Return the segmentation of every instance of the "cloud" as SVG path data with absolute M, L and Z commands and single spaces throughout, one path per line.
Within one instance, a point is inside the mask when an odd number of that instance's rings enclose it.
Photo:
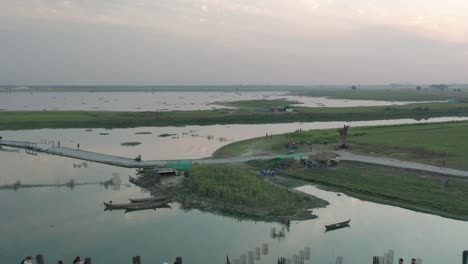
M 220 83 L 288 83 L 292 84 L 365 82 L 372 83 L 411 81 L 429 79 L 439 82 L 451 79 L 461 81 L 465 75 L 461 69 L 468 67 L 464 54 L 468 47 L 468 27 L 463 10 L 468 4 L 460 0 L 448 0 L 442 3 L 432 0 L 396 1 L 340 0 L 163 0 L 108 0 L 104 1 L 86 0 L 1 0 L 0 8 L 0 82 L 28 80 L 32 82 L 70 82 L 107 83 L 117 80 L 128 83 L 158 84 L 179 83 L 187 84 Z

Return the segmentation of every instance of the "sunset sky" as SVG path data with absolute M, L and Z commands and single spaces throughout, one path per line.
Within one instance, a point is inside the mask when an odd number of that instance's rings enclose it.
M 294 85 L 337 84 L 438 83 L 468 83 L 468 0 L 303 0 L 125 0 L 0 0 L 0 84 L 30 85 L 35 84 L 73 84 L 92 85 L 107 84 L 140 85 L 290 84 Z

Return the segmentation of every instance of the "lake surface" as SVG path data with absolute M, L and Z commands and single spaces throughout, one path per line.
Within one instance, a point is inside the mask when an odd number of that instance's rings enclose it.
M 78 183 L 99 182 L 119 175 L 123 184 L 118 189 L 108 188 L 98 184 L 68 188 L 48 187 L 0 192 L 0 263 L 17 263 L 23 256 L 44 253 L 47 261 L 55 261 L 61 258 L 70 263 L 75 255 L 91 256 L 94 263 L 130 263 L 132 255 L 141 255 L 144 263 L 160 263 L 173 261 L 176 256 L 184 256 L 184 263 L 223 263 L 227 254 L 233 260 L 265 243 L 269 244 L 269 253 L 255 263 L 275 263 L 278 257 L 291 258 L 306 247 L 311 249 L 311 260 L 305 263 L 335 263 L 336 256 L 343 256 L 345 263 L 370 263 L 373 255 L 381 255 L 389 249 L 393 249 L 396 257 L 404 257 L 407 263 L 410 257 L 421 257 L 424 263 L 459 263 L 468 238 L 468 223 L 416 212 L 400 208 L 368 202 L 307 186 L 298 189 L 325 199 L 331 203 L 327 208 L 314 210 L 319 219 L 297 222 L 293 222 L 284 239 L 273 239 L 270 234 L 272 226 L 278 230 L 283 227 L 275 223 L 244 221 L 194 210 L 188 212 L 179 209 L 176 203 L 171 208 L 128 213 L 119 211 L 103 212 L 102 201 L 124 202 L 130 197 L 144 197 L 148 195 L 138 188 L 128 184 L 128 175 L 135 175 L 134 170 L 87 162 L 88 167 L 76 167 L 81 161 L 46 154 L 30 155 L 23 152 L 0 152 L 0 185 L 10 184 L 20 179 L 23 184 L 61 184 L 73 180 Z M 0 132 L 5 139 L 38 141 L 42 139 L 59 140 L 66 146 L 74 146 L 78 141 L 84 149 L 131 157 L 138 153 L 149 159 L 199 158 L 209 156 L 219 147 L 231 142 L 271 133 L 282 133 L 299 129 L 330 128 L 343 126 L 344 122 L 315 122 L 286 124 L 172 127 L 104 130 L 100 129 L 89 131 L 74 129 L 7 131 Z M 416 123 L 416 120 L 388 120 L 383 121 L 349 122 L 351 126 Z M 324 233 L 324 225 L 352 218 L 351 228 Z M 125 141 L 142 141 L 141 145 L 134 147 L 124 147 L 119 144 Z M 424 122 L 462 120 L 456 118 L 428 119 Z M 179 138 L 157 136 L 163 133 L 176 133 Z M 153 132 L 148 135 L 137 135 L 136 132 Z M 98 133 L 111 133 L 105 137 Z M 207 136 L 215 136 L 212 141 Z
M 349 100 L 331 99 L 320 97 L 290 96 L 287 92 L 38 92 L 14 92 L 12 93 L 0 92 L 0 110 L 74 110 L 129 111 L 159 111 L 182 110 L 205 110 L 221 108 L 227 108 L 229 107 L 212 104 L 216 102 L 225 102 L 243 100 L 256 100 L 265 99 L 269 100 L 280 99 L 286 99 L 301 102 L 301 106 L 316 107 L 343 107 L 397 105 L 422 102 L 405 102 L 383 101 L 361 100 Z

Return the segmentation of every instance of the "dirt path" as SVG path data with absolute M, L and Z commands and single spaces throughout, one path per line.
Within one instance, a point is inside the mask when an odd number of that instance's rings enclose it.
M 101 163 L 130 168 L 157 167 L 165 166 L 168 160 L 150 160 L 138 162 L 131 158 L 122 157 L 74 149 L 48 145 L 49 144 L 36 144 L 29 142 L 7 141 L 1 140 L 0 146 L 4 146 L 27 149 L 51 154 L 61 156 Z M 360 162 L 406 169 L 416 170 L 436 173 L 460 177 L 468 177 L 468 171 L 457 170 L 453 169 L 419 163 L 387 158 L 359 155 L 344 151 L 336 151 L 340 156 L 336 160 Z M 213 159 L 211 158 L 190 160 L 191 163 L 198 164 L 212 164 L 235 163 L 241 163 L 253 160 L 266 160 L 280 157 L 277 155 L 251 155 L 249 156 L 239 156 L 227 158 Z M 313 154 L 314 152 L 309 153 L 305 153 L 306 155 Z

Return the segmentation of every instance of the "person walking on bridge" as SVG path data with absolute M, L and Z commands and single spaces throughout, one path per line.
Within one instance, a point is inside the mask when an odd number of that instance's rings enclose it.
M 82 261 L 80 256 L 79 256 L 75 257 L 75 259 L 73 260 L 73 264 L 84 264 L 84 261 Z
M 26 258 L 21 261 L 21 264 L 33 264 L 33 261 L 31 256 L 27 256 Z

